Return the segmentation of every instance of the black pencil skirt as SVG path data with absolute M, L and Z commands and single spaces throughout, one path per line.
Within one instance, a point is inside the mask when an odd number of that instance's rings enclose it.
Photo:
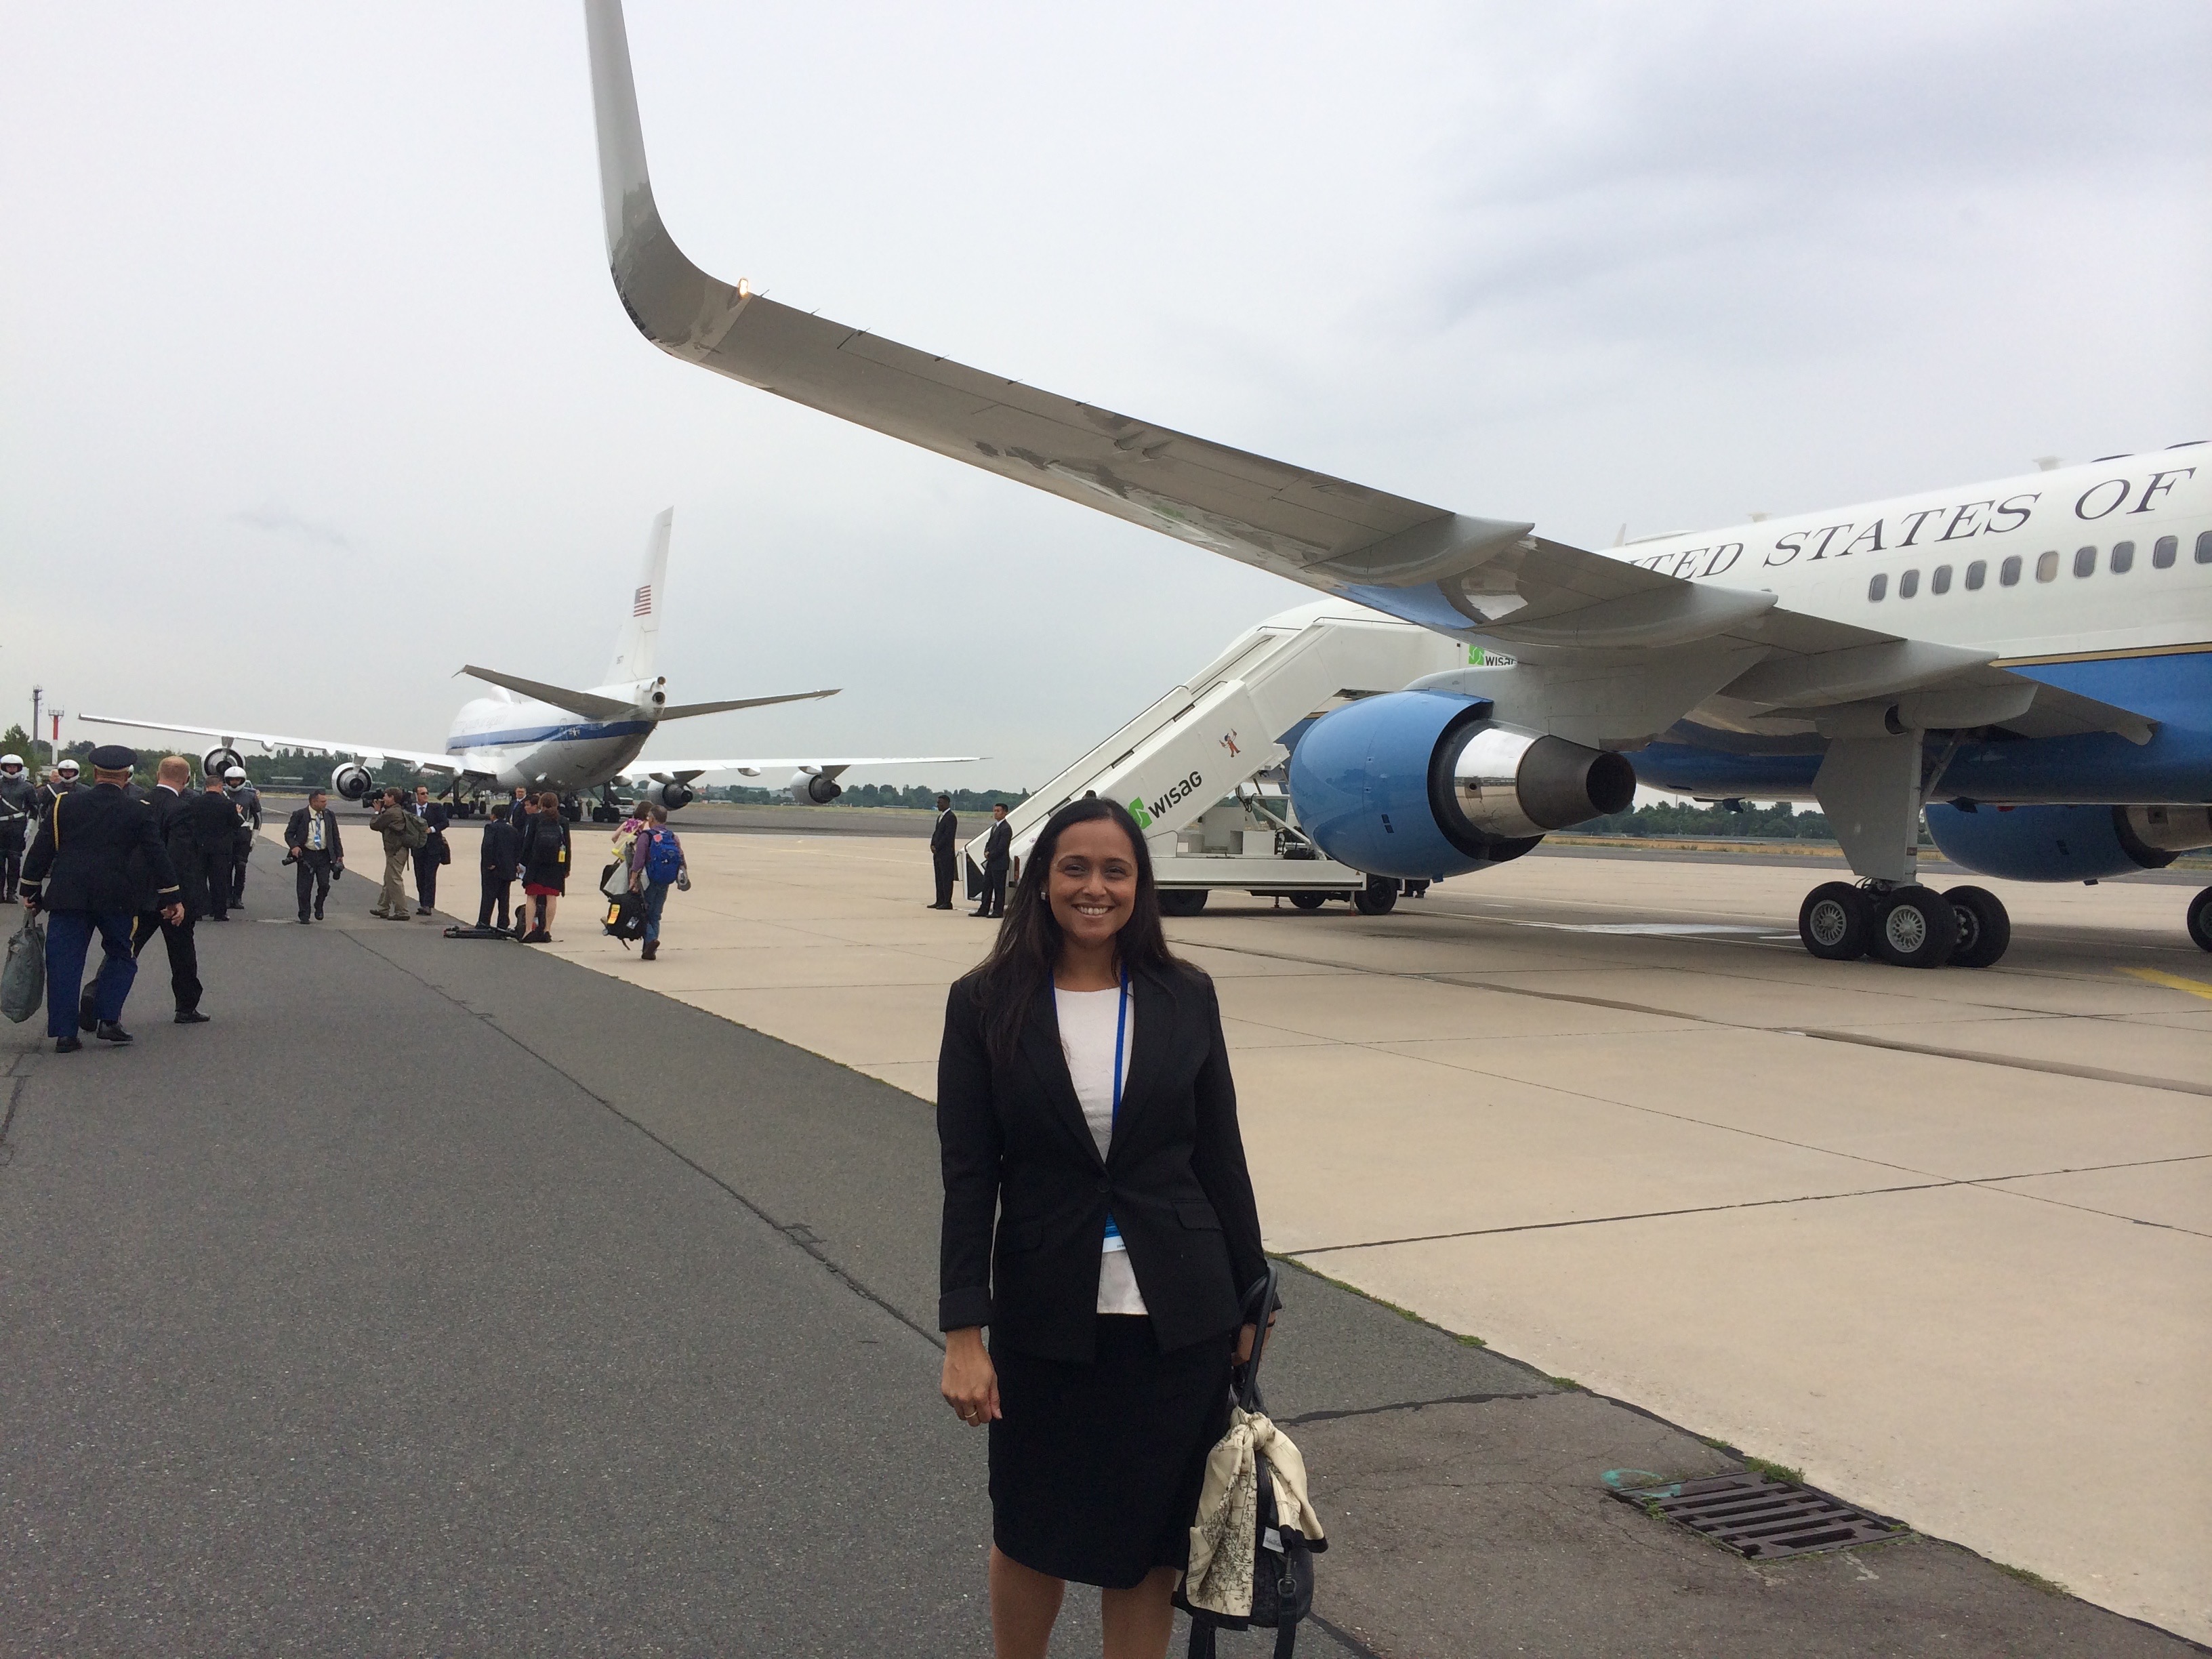
M 1003 1554 L 1037 1571 L 1064 1579 L 1119 1589 L 1135 1587 L 1158 1565 L 1183 1568 L 1206 1454 L 1227 1428 L 1231 1336 L 1229 1333 L 1166 1354 L 1158 1351 L 1149 1317 L 1101 1315 L 1094 1363 L 1085 1365 L 1046 1359 L 994 1346 L 1002 1417 L 989 1426 L 989 1487 L 994 1510 L 994 1540 Z

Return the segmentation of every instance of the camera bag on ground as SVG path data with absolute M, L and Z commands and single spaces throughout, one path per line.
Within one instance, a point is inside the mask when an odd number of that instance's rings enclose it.
M 1173 1600 L 1190 1615 L 1188 1659 L 1216 1659 L 1218 1631 L 1273 1628 L 1274 1659 L 1292 1659 L 1297 1624 L 1310 1613 L 1314 1586 L 1313 1554 L 1328 1547 L 1322 1528 L 1308 1499 L 1305 1465 L 1296 1446 L 1265 1416 L 1257 1377 L 1276 1297 L 1277 1277 L 1273 1265 L 1244 1300 L 1245 1322 L 1256 1327 L 1249 1360 L 1231 1372 L 1230 1428 L 1208 1454 L 1204 1486 L 1191 1529 L 1189 1568 Z
M 21 1024 L 42 1009 L 45 998 L 46 930 L 36 912 L 27 911 L 22 924 L 9 940 L 4 967 L 0 969 L 0 1012 L 11 1021 Z
M 642 939 L 647 921 L 643 895 L 626 890 L 612 897 L 603 921 L 604 933 L 626 943 Z
M 515 943 L 515 936 L 508 930 L 495 927 L 457 925 L 446 927 L 442 932 L 442 936 L 448 939 L 498 939 Z

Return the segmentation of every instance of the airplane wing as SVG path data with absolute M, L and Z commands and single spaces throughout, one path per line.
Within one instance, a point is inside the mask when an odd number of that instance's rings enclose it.
M 686 781 L 709 772 L 736 772 L 747 776 L 791 769 L 834 778 L 848 769 L 859 767 L 965 763 L 986 757 L 851 757 L 844 758 L 719 758 L 698 760 L 640 759 L 619 780 L 629 784 L 647 780 Z
M 1468 515 L 1251 453 L 987 373 L 777 302 L 703 273 L 675 245 L 659 215 L 648 175 L 619 0 L 585 0 L 611 274 L 625 311 L 648 340 L 672 356 L 776 395 L 1437 631 L 1534 659 L 1585 654 L 1607 659 L 1606 673 L 1651 684 L 1637 713 L 1646 736 L 1718 693 L 1750 711 L 1839 707 L 1896 693 L 2004 683 L 2015 697 L 2035 683 L 1989 666 L 1991 656 L 1781 611 L 1773 594 L 1687 581 L 1540 536 L 1526 520 Z M 2027 690 L 2040 711 L 2065 702 L 2070 720 L 2148 741 L 2148 726 L 2127 710 Z M 1676 658 L 1638 669 L 1632 653 Z
M 270 752 L 282 747 L 322 753 L 357 755 L 374 763 L 388 759 L 399 760 L 425 770 L 453 775 L 472 775 L 450 755 L 398 748 L 380 744 L 254 732 L 235 728 L 217 728 L 82 714 L 76 718 L 89 723 L 218 738 L 226 747 L 250 742 Z

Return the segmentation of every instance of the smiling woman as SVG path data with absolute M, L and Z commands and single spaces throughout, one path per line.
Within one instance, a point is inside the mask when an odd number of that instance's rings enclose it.
M 988 1569 L 996 1651 L 1006 1659 L 1044 1655 L 1067 1580 L 1099 1585 L 1108 1659 L 1158 1659 L 1165 1651 L 1206 1451 L 1226 1425 L 1231 1364 L 1250 1351 L 1239 1290 L 1265 1279 L 1265 1258 L 1212 981 L 1170 954 L 1142 833 L 1118 803 L 1089 798 L 1062 807 L 1041 831 L 988 959 L 951 989 L 939 1065 L 939 1117 L 944 1188 L 940 1322 L 948 1339 L 940 1391 L 964 1424 L 988 1426 L 994 1542 Z

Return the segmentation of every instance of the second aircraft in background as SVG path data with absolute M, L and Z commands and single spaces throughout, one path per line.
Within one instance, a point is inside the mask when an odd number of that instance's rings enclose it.
M 471 665 L 459 671 L 496 687 L 495 694 L 470 701 L 455 715 L 443 751 L 420 751 L 353 738 L 307 737 L 149 720 L 82 714 L 88 722 L 217 738 L 203 764 L 211 775 L 239 762 L 236 744 L 356 756 L 333 769 L 331 789 L 344 799 L 360 801 L 374 786 L 372 768 L 393 759 L 447 779 L 444 790 L 461 812 L 482 811 L 489 792 L 522 787 L 559 793 L 574 817 L 583 815 L 586 793 L 597 793 L 588 810 L 594 819 L 611 821 L 623 813 L 615 792 L 623 785 L 672 811 L 695 799 L 694 781 L 708 773 L 733 772 L 747 777 L 791 769 L 787 790 L 801 804 L 826 804 L 842 792 L 837 777 L 854 767 L 954 763 L 981 758 L 970 756 L 760 758 L 640 759 L 659 725 L 671 720 L 835 696 L 836 689 L 689 704 L 672 704 L 654 666 L 673 508 L 654 519 L 641 574 L 631 593 L 603 684 L 575 690 Z

